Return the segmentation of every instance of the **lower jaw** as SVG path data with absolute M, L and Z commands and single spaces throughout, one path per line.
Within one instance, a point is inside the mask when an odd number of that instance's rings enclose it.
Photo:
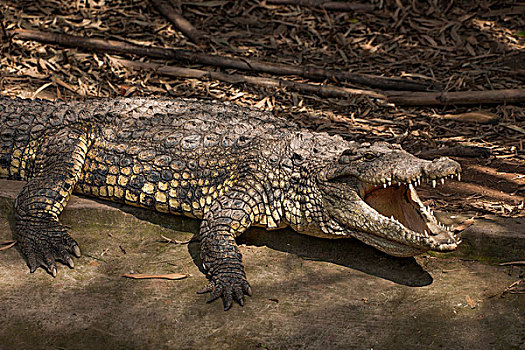
M 430 250 L 429 248 L 419 247 L 415 247 L 407 245 L 368 233 L 358 231 L 351 233 L 354 237 L 369 245 L 370 245 L 379 250 L 390 255 L 398 257 L 410 257 L 418 255 Z

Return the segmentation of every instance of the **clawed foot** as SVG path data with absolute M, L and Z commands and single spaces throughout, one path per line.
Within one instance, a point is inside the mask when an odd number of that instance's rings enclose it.
M 226 311 L 230 309 L 234 300 L 242 306 L 244 305 L 244 295 L 252 296 L 252 292 L 251 288 L 245 277 L 235 273 L 218 273 L 217 275 L 213 276 L 208 284 L 201 290 L 197 292 L 199 294 L 212 293 L 207 301 L 209 303 L 221 297 L 223 298 L 224 310 Z
M 45 268 L 49 274 L 55 277 L 57 272 L 56 261 L 60 261 L 73 269 L 74 265 L 71 254 L 78 258 L 81 254 L 79 247 L 76 241 L 72 239 L 63 227 L 58 223 L 51 222 L 51 223 L 23 225 L 17 226 L 14 237 L 17 241 L 17 245 L 21 253 L 25 258 L 31 273 L 41 266 Z

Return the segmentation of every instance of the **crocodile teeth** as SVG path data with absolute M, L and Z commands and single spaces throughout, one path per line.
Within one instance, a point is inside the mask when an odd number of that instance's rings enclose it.
M 436 181 L 437 180 L 432 180 L 432 187 L 435 188 L 437 184 Z
M 458 172 L 457 177 L 458 181 L 461 181 L 461 174 L 459 173 Z
M 439 179 L 441 180 L 441 184 L 443 185 L 445 181 L 444 178 Z
M 387 184 L 385 182 L 383 185 L 384 188 L 387 188 Z

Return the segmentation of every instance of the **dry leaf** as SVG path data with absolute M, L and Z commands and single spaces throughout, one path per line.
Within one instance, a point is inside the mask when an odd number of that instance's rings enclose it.
M 191 242 L 191 239 L 186 241 L 181 241 L 169 238 L 163 235 L 160 236 L 163 238 L 163 242 L 177 244 L 175 245 L 187 244 Z
M 173 273 L 169 274 L 125 274 L 121 276 L 124 277 L 134 279 L 159 279 L 178 280 L 183 279 L 187 277 L 187 275 L 186 274 L 176 273 Z
M 4 242 L 0 243 L 0 246 L 4 246 L 2 247 L 0 247 L 0 251 L 6 250 L 14 246 L 17 242 L 18 241 L 6 241 L 8 242 Z
M 485 111 L 475 111 L 477 112 L 472 112 L 457 114 L 447 114 L 442 117 L 444 119 L 454 120 L 456 121 L 470 123 L 488 124 L 495 123 L 500 119 L 496 114 Z
M 458 232 L 463 231 L 467 228 L 474 224 L 475 218 L 473 217 L 471 218 L 466 220 L 459 225 L 455 226 L 454 228 L 454 232 Z
M 119 93 L 121 96 L 125 96 L 127 92 L 130 88 L 130 86 L 126 85 L 121 85 L 120 88 Z
M 471 308 L 472 309 L 474 309 L 477 305 L 476 301 L 475 301 L 468 295 L 466 295 L 466 301 Z
M 509 129 L 519 132 L 523 134 L 525 134 L 525 129 L 522 128 L 516 125 L 510 124 L 505 124 L 503 126 Z

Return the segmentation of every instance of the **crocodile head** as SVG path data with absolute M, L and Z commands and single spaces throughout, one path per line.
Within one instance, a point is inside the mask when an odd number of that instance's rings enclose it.
M 423 205 L 416 192 L 416 187 L 423 182 L 429 182 L 435 187 L 437 183 L 443 183 L 446 178 L 460 177 L 461 166 L 450 158 L 441 158 L 431 161 L 420 159 L 406 152 L 398 145 L 393 145 L 382 142 L 377 142 L 345 150 L 336 161 L 325 166 L 318 176 L 319 189 L 322 194 L 323 213 L 319 228 L 325 233 L 351 235 L 389 254 L 396 256 L 412 256 L 428 250 L 443 251 L 454 250 L 460 242 L 448 228 L 438 222 L 430 208 Z

